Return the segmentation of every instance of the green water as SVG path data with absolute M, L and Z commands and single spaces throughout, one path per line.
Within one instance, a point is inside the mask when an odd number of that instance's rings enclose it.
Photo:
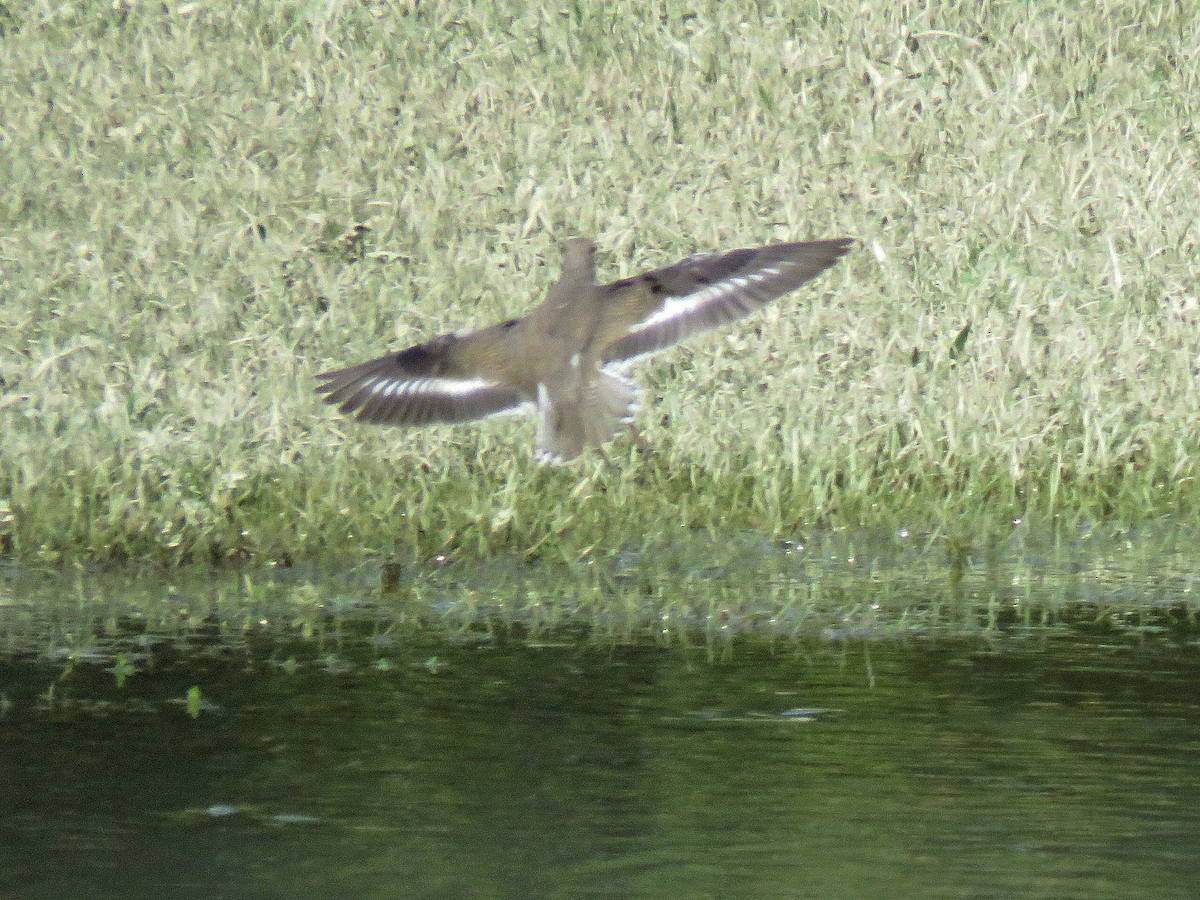
M 1027 587 L 1003 612 L 982 585 L 1012 583 L 1004 563 L 923 584 L 872 575 L 839 591 L 849 602 L 821 627 L 784 637 L 769 627 L 730 634 L 698 614 L 690 629 L 642 609 L 640 627 L 579 618 L 552 625 L 496 615 L 506 598 L 493 596 L 456 621 L 447 611 L 462 595 L 417 608 L 412 594 L 391 600 L 344 582 L 335 594 L 295 585 L 279 594 L 226 577 L 237 599 L 141 581 L 97 591 L 91 578 L 31 587 L 10 579 L 0 610 L 8 650 L 0 659 L 0 898 L 440 897 L 1193 898 L 1200 895 L 1200 777 L 1200 637 L 1178 555 L 1167 590 L 1162 568 L 1120 572 L 1109 556 L 1099 581 L 1069 565 L 1071 602 L 1057 606 Z M 689 609 L 749 609 L 724 574 L 705 582 L 721 599 L 702 601 L 694 579 Z M 917 614 L 948 592 L 964 598 L 935 628 Z M 859 608 L 874 609 L 875 629 L 833 627 Z M 1038 584 L 1060 595 L 1049 565 Z

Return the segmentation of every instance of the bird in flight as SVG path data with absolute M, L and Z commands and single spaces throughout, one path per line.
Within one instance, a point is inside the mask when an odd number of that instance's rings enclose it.
M 565 246 L 562 276 L 549 289 L 546 299 L 525 316 L 466 333 L 450 333 L 370 361 L 319 375 L 319 391 L 326 401 L 366 422 L 406 426 L 469 421 L 534 404 L 537 418 L 535 452 L 539 461 L 559 463 L 576 458 L 588 445 L 599 447 L 632 421 L 641 389 L 621 375 L 622 364 L 669 346 L 689 336 L 740 319 L 808 282 L 848 252 L 854 240 L 842 238 L 766 246 L 693 256 L 673 265 L 603 285 L 595 283 L 594 244 L 588 239 L 571 239 Z

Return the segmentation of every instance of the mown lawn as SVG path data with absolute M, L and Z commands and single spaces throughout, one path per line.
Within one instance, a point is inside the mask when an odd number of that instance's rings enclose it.
M 854 4 L 677 2 L 588 4 L 32 2 L 0 5 L 0 556 L 36 561 L 275 562 L 400 555 L 577 557 L 673 542 L 682 532 L 789 534 L 848 526 L 976 535 L 1018 518 L 1055 528 L 1102 520 L 1134 524 L 1200 515 L 1200 255 L 1199 165 L 1200 9 L 1180 2 L 943 4 L 936 16 L 899 0 Z M 533 463 L 530 419 L 411 431 L 372 428 L 340 416 L 315 396 L 314 373 L 527 310 L 557 274 L 561 241 L 577 234 L 597 239 L 602 277 L 617 278 L 697 252 L 809 237 L 855 236 L 861 248 L 814 284 L 745 322 L 657 357 L 639 372 L 649 400 L 638 421 L 654 452 L 644 456 L 624 440 L 565 469 Z

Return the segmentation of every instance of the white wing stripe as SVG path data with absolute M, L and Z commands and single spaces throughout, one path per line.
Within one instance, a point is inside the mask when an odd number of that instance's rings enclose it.
M 470 396 L 497 387 L 497 383 L 484 379 L 425 378 L 410 380 L 395 379 L 382 376 L 367 380 L 362 386 L 372 395 L 384 397 L 391 397 L 399 395 L 458 397 Z
M 719 282 L 697 292 L 668 300 L 663 304 L 662 308 L 630 329 L 631 333 L 651 328 L 658 324 L 686 316 L 720 298 L 732 289 L 727 282 Z
M 667 300 L 658 311 L 630 328 L 630 334 L 650 329 L 660 324 L 685 317 L 707 306 L 718 302 L 745 290 L 753 283 L 757 284 L 767 280 L 768 276 L 781 274 L 780 269 L 774 265 L 743 276 L 733 276 L 713 284 L 693 293 Z

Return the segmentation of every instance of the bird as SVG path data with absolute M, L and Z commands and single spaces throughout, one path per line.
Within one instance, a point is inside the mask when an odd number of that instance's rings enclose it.
M 378 358 L 318 375 L 318 391 L 326 402 L 364 422 L 405 426 L 464 422 L 534 406 L 536 413 L 535 457 L 542 463 L 564 463 L 580 456 L 588 445 L 600 448 L 628 424 L 640 445 L 642 441 L 632 423 L 642 390 L 623 374 L 629 363 L 691 336 L 741 319 L 816 277 L 852 249 L 853 238 L 784 243 L 692 256 L 675 264 L 605 284 L 595 282 L 595 243 L 583 237 L 565 242 L 561 277 L 550 287 L 544 301 L 525 315 L 473 331 L 448 333 Z

